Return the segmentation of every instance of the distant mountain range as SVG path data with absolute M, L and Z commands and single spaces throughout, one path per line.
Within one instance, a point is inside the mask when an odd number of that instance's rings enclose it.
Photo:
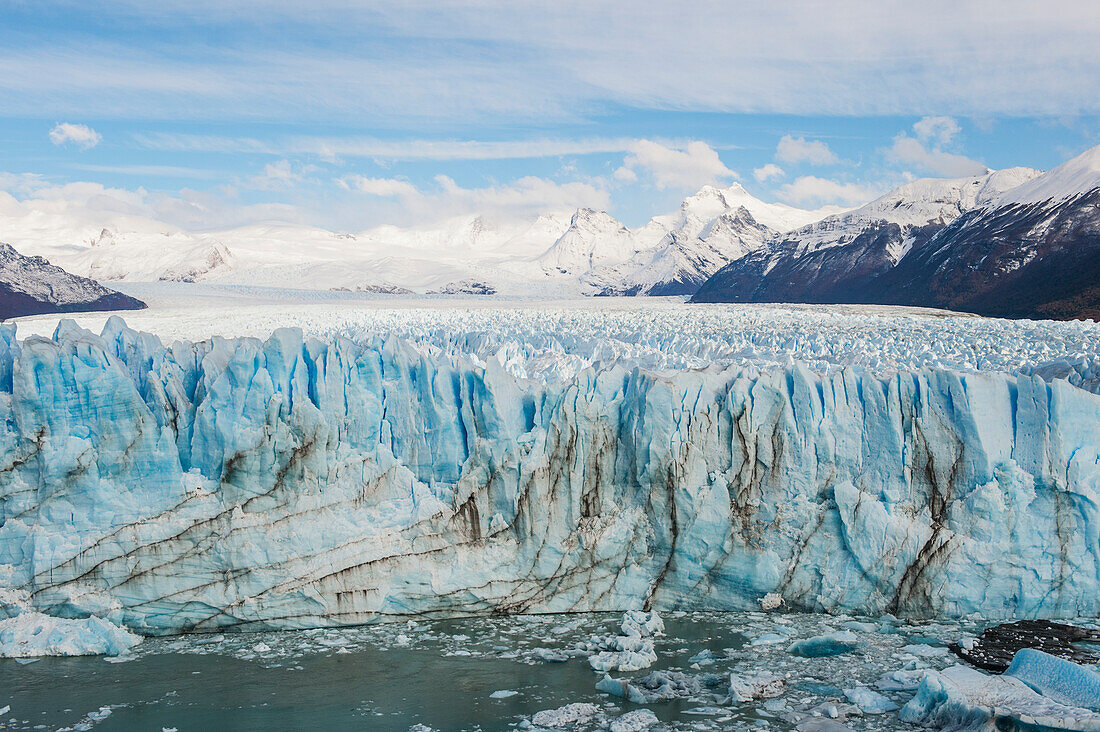
M 831 217 L 778 238 L 756 252 L 730 262 L 705 283 L 692 298 L 696 302 L 776 302 L 869 303 L 939 307 L 991 316 L 1046 318 L 1100 317 L 1100 146 L 1046 173 L 1019 168 L 995 172 L 978 178 L 941 181 L 915 181 L 855 211 Z
M 22 217 L 0 215 L 0 233 L 24 251 L 45 256 L 72 272 L 102 281 L 178 281 L 374 292 L 433 293 L 469 292 L 557 296 L 635 294 L 691 294 L 718 269 L 784 231 L 815 221 L 839 209 L 808 211 L 758 200 L 736 184 L 724 189 L 708 186 L 684 201 L 677 211 L 654 218 L 633 230 L 606 213 L 583 208 L 571 214 L 545 214 L 532 221 L 501 221 L 482 216 L 467 216 L 427 226 L 405 227 L 384 226 L 352 234 L 281 223 L 262 224 L 215 232 L 188 232 L 159 221 L 130 216 L 61 216 L 52 211 L 34 211 Z
M 0 320 L 27 315 L 68 312 L 141 309 L 146 305 L 139 300 L 106 288 L 91 279 L 72 275 L 41 257 L 29 257 L 21 255 L 9 245 L 0 242 Z
M 898 304 L 940 307 L 1000 316 L 1057 318 L 1100 317 L 1100 147 L 1047 172 L 1018 167 L 960 179 L 915 179 L 858 209 L 808 211 L 756 199 L 737 183 L 725 188 L 706 186 L 673 211 L 632 230 L 605 212 L 582 208 L 571 214 L 545 214 L 532 221 L 498 221 L 474 215 L 420 228 L 384 226 L 353 234 L 287 224 L 267 224 L 199 234 L 135 216 L 63 216 L 50 211 L 0 215 L 0 233 L 26 253 L 41 254 L 75 274 L 101 281 L 187 281 L 402 294 L 645 295 L 691 296 L 694 302 L 781 302 Z

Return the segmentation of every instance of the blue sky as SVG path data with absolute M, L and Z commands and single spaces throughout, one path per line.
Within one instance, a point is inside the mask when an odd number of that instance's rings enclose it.
M 0 189 L 21 201 L 77 195 L 198 230 L 279 218 L 338 229 L 422 222 L 477 211 L 511 217 L 587 205 L 608 210 L 633 226 L 669 208 L 702 184 L 738 182 L 760 197 L 806 207 L 856 204 L 913 177 L 964 175 L 1015 164 L 1047 169 L 1100 142 L 1100 7 L 1094 2 L 850 2 L 482 2 L 345 2 L 169 2 L 0 2 Z

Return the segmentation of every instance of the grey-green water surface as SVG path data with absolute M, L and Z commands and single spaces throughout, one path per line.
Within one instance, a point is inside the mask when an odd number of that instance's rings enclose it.
M 595 704 L 599 711 L 587 721 L 565 729 L 606 729 L 623 713 L 643 707 L 595 690 L 603 674 L 592 670 L 581 647 L 593 638 L 617 634 L 620 617 L 601 614 L 407 622 L 352 628 L 146 639 L 130 658 L 42 658 L 31 663 L 0 659 L 0 707 L 11 706 L 0 718 L 0 729 L 153 730 L 396 730 L 506 730 L 526 727 L 537 712 L 579 702 Z M 677 699 L 646 704 L 661 721 L 651 730 L 804 729 L 818 722 L 856 730 L 910 729 L 894 713 L 866 714 L 848 702 L 843 690 L 861 686 L 877 689 L 901 706 L 914 692 L 882 689 L 884 676 L 899 668 L 942 668 L 955 662 L 943 645 L 979 630 L 963 622 L 909 625 L 890 619 L 859 619 L 809 615 L 692 613 L 667 616 L 665 634 L 657 639 L 658 660 L 651 668 L 613 676 L 636 679 L 656 670 L 679 672 L 699 682 L 696 689 Z M 749 673 L 767 670 L 787 679 L 782 696 L 739 704 L 728 699 L 730 672 Z M 849 653 L 823 658 L 798 658 L 786 650 L 792 640 L 847 629 L 860 637 L 860 647 Z M 502 699 L 490 695 L 503 691 L 517 692 Z

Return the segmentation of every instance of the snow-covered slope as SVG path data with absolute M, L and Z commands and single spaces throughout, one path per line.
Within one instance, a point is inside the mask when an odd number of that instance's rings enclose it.
M 1013 168 L 970 178 L 948 179 L 921 179 L 904 184 L 875 200 L 852 211 L 834 215 L 789 233 L 784 239 L 793 249 L 789 253 L 781 245 L 775 256 L 800 255 L 826 248 L 850 244 L 867 231 L 897 226 L 898 234 L 887 248 L 889 257 L 896 263 L 911 247 L 914 241 L 909 235 L 928 226 L 942 227 L 972 209 L 984 206 L 1014 187 L 1041 174 L 1037 169 Z
M 140 216 L 49 201 L 22 202 L 0 196 L 0 228 L 24 250 L 45 256 L 76 273 L 106 281 L 200 281 L 230 284 L 380 292 L 409 290 L 420 293 L 469 289 L 472 282 L 488 290 L 517 294 L 567 295 L 620 292 L 643 293 L 670 287 L 686 294 L 728 260 L 758 246 L 761 235 L 819 218 L 832 211 L 810 212 L 757 200 L 736 184 L 725 190 L 707 186 L 671 214 L 656 217 L 640 228 L 629 229 L 606 213 L 584 208 L 573 213 L 549 213 L 532 220 L 497 220 L 475 214 L 415 227 L 382 226 L 356 233 L 336 232 L 299 225 L 267 223 L 216 231 L 188 231 Z M 702 232 L 718 218 L 745 209 L 758 223 L 739 233 L 731 223 L 712 242 Z
M 679 211 L 672 214 L 654 217 L 653 221 L 663 226 L 668 230 L 691 230 L 693 221 L 706 223 L 723 214 L 745 208 L 758 223 L 774 231 L 784 232 L 804 226 L 842 210 L 834 206 L 815 210 L 803 210 L 779 203 L 767 203 L 751 195 L 737 182 L 726 188 L 718 188 L 714 186 L 705 186 L 697 193 L 685 200 Z
M 630 233 L 635 242 L 636 251 L 632 257 L 615 265 L 593 268 L 581 278 L 587 290 L 603 295 L 691 295 L 712 275 L 723 266 L 758 249 L 781 232 L 829 214 L 831 210 L 805 211 L 780 204 L 769 204 L 752 197 L 737 183 L 724 190 L 708 185 L 684 201 L 677 212 L 655 217 L 644 226 Z
M 93 280 L 72 275 L 41 257 L 24 257 L 8 244 L 0 243 L 0 320 L 32 314 L 106 310 L 130 310 L 144 307 L 144 303 L 126 295 L 108 289 Z
M 996 207 L 1005 207 L 1012 204 L 1059 202 L 1100 188 L 1100 146 L 1097 146 L 1040 176 L 1009 190 L 996 200 Z
M 1009 190 L 1041 174 L 1038 170 L 1014 168 L 969 178 L 951 179 L 923 179 L 907 183 L 866 205 L 849 212 L 833 215 L 779 237 L 763 249 L 734 261 L 703 286 L 695 296 L 700 301 L 877 302 L 871 292 L 873 280 L 893 268 L 909 254 L 968 211 L 987 206 Z
M 585 274 L 584 281 L 602 295 L 691 295 L 711 276 L 728 263 L 762 247 L 777 233 L 758 223 L 745 207 L 740 207 L 733 211 L 724 211 L 711 220 L 688 219 L 682 228 L 670 231 L 653 247 L 641 252 L 617 267 L 598 269 Z
M 568 228 L 537 261 L 552 275 L 580 276 L 595 268 L 621 264 L 636 254 L 639 247 L 634 234 L 620 222 L 604 212 L 598 212 L 588 208 L 578 210 L 573 216 Z
M 1044 174 L 1020 167 L 977 178 L 948 181 L 914 181 L 851 213 L 829 218 L 788 235 L 764 249 L 731 263 L 698 290 L 695 301 L 758 301 L 874 303 L 941 307 L 1003 317 L 1063 318 L 1100 318 L 1100 150 L 1099 146 Z
M 1051 318 L 1100 317 L 1100 147 L 1097 147 L 977 208 L 954 222 L 876 283 L 878 301 L 944 307 L 996 316 Z
M 773 592 L 792 609 L 909 616 L 1096 616 L 1100 611 L 1100 566 L 1095 539 L 1100 526 L 1100 397 L 1062 381 L 995 373 L 964 374 L 931 369 L 888 373 L 849 369 L 822 376 L 798 365 L 657 373 L 624 365 L 595 366 L 554 381 L 532 381 L 509 374 L 503 356 L 481 363 L 463 351 L 439 352 L 393 336 L 316 341 L 284 329 L 265 339 L 225 339 L 165 346 L 113 319 L 101 337 L 64 325 L 55 339 L 16 340 L 11 326 L 0 327 L 0 453 L 5 456 L 0 506 L 0 603 L 17 597 L 25 610 L 69 617 L 109 613 L 111 620 L 143 633 L 351 624 L 403 616 L 633 609 L 756 609 Z

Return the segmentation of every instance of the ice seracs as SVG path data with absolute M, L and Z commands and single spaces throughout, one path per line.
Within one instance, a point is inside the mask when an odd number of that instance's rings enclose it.
M 859 366 L 815 371 L 787 360 L 688 370 L 650 370 L 631 360 L 595 358 L 543 381 L 510 371 L 508 353 L 482 360 L 480 346 L 503 348 L 481 334 L 446 333 L 448 348 L 394 336 L 308 338 L 287 328 L 265 337 L 171 343 L 129 329 L 116 317 L 99 336 L 65 323 L 52 338 L 17 339 L 14 327 L 0 326 L 0 522 L 0 586 L 29 594 L 32 610 L 53 615 L 93 615 L 110 606 L 118 623 L 144 634 L 366 623 L 408 615 L 692 609 L 753 610 L 771 593 L 792 609 L 906 616 L 1069 617 L 1100 614 L 1095 536 L 1100 524 L 1100 396 L 1062 380 L 1029 373 Z M 649 657 L 645 633 L 655 632 L 652 615 L 628 616 L 618 647 L 598 650 Z M 569 359 L 560 341 L 544 341 L 547 353 L 527 353 L 530 365 L 549 353 Z M 827 651 L 850 641 L 846 631 L 820 643 Z M 576 347 L 601 354 L 607 345 L 595 338 Z

